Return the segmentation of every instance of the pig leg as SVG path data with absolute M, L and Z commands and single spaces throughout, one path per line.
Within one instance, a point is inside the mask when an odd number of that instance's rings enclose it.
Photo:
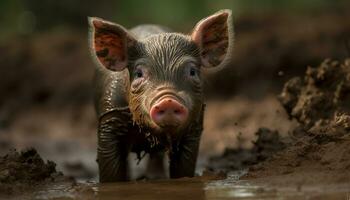
M 127 108 L 124 110 L 115 110 L 108 113 L 102 116 L 99 121 L 98 130 L 98 148 L 97 157 L 99 169 L 100 182 L 126 181 L 128 176 L 127 171 L 128 166 L 127 159 L 128 154 L 129 150 L 129 145 L 126 137 L 129 130 L 130 124 L 125 122 L 130 121 L 130 116 Z
M 174 148 L 172 153 L 170 153 L 170 178 L 193 177 L 194 175 L 199 147 L 200 139 L 203 128 L 203 122 L 204 104 L 202 111 L 199 121 L 194 124 L 189 130 L 189 131 L 185 133 L 180 142 L 178 146 Z
M 195 169 L 198 152 L 199 147 L 200 137 L 192 137 L 186 139 L 182 141 L 178 147 L 178 151 L 171 153 L 170 160 L 170 176 L 171 178 L 192 177 L 194 176 Z

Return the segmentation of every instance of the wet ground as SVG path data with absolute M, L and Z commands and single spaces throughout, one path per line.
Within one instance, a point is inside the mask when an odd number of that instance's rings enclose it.
M 252 181 L 243 180 L 239 180 L 240 176 L 246 172 L 242 171 L 229 173 L 226 179 L 219 179 L 214 175 L 209 175 L 193 178 L 186 178 L 175 180 L 136 181 L 121 183 L 111 183 L 107 184 L 87 183 L 74 185 L 66 183 L 58 183 L 38 188 L 29 193 L 23 195 L 7 198 L 5 199 L 58 199 L 62 200 L 79 199 L 90 200 L 88 199 L 108 200 L 117 199 L 134 200 L 143 199 L 147 200 L 178 199 L 189 200 L 194 199 L 213 200 L 240 199 L 244 200 L 271 199 L 296 200 L 301 200 L 306 199 L 310 200 L 335 199 L 349 199 L 350 191 L 349 184 L 306 185 L 302 187 L 288 187 L 284 186 L 280 187 L 272 186 Z
M 316 67 L 309 67 L 304 76 L 293 78 L 287 82 L 280 96 L 281 101 L 290 116 L 298 121 L 299 125 L 290 136 L 292 139 L 287 148 L 278 152 L 270 158 L 250 168 L 246 178 L 251 179 L 271 177 L 279 177 L 280 181 L 271 179 L 269 183 L 277 185 L 302 184 L 334 183 L 341 184 L 350 182 L 350 117 L 349 112 L 350 106 L 349 102 L 350 92 L 350 59 L 341 62 L 328 60 Z

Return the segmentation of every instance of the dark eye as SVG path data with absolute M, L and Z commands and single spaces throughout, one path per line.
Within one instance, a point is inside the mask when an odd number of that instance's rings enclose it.
M 142 78 L 144 75 L 142 70 L 140 69 L 136 69 L 134 72 L 134 77 L 137 78 Z
M 192 66 L 192 68 L 190 68 L 190 73 L 189 71 L 190 75 L 191 76 L 196 76 L 197 74 L 196 68 L 195 70 Z

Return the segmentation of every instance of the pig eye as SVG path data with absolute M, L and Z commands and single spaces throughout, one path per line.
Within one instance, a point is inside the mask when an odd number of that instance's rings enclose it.
M 137 68 L 134 72 L 134 77 L 137 78 L 141 78 L 145 75 L 144 74 L 142 70 L 138 68 L 138 70 Z
M 188 67 L 186 71 L 188 72 L 186 72 L 187 76 L 188 76 L 192 78 L 198 78 L 199 76 L 199 72 L 198 67 L 194 66 L 196 65 L 192 65 Z
M 195 69 L 194 68 L 190 68 L 190 73 L 189 71 L 190 75 L 191 76 L 196 76 L 197 73 Z

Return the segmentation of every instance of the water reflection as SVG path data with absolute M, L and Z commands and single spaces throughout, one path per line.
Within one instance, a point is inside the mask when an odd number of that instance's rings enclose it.
M 47 186 L 36 193 L 35 198 L 28 199 L 87 199 L 110 200 L 114 199 L 133 200 L 188 200 L 205 200 L 248 199 L 256 200 L 259 199 L 285 199 L 289 200 L 310 199 L 341 199 L 348 200 L 350 192 L 349 185 L 344 185 L 306 186 L 301 189 L 294 187 L 271 187 L 264 185 L 257 186 L 252 182 L 239 180 L 240 176 L 246 172 L 230 173 L 227 178 L 219 180 L 214 176 L 204 176 L 192 178 L 185 178 L 173 180 L 141 181 L 135 181 L 119 183 L 107 183 L 103 184 L 93 183 L 83 183 L 78 186 L 74 186 L 70 184 L 56 185 Z
M 175 200 L 197 199 L 199 200 L 206 199 L 204 190 L 205 184 L 203 181 L 196 179 L 181 179 L 179 180 L 175 180 L 153 181 L 135 182 L 104 184 L 99 185 L 93 188 L 95 189 L 97 195 L 97 199 L 104 200 L 120 199 L 133 200 L 151 200 L 164 199 Z

